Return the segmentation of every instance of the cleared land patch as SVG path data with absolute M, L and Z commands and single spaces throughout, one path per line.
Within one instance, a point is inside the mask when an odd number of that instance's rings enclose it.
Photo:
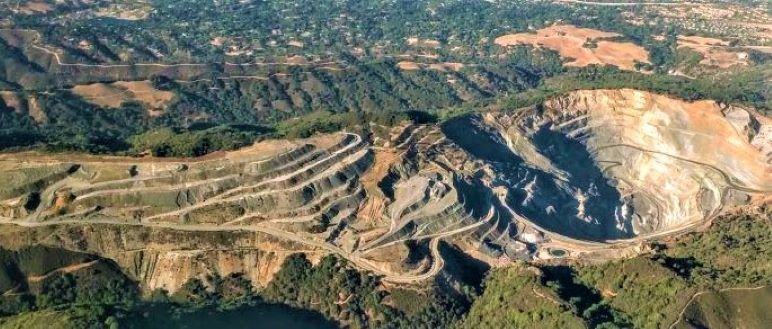
M 402 61 L 398 63 L 397 62 L 397 67 L 402 70 L 418 70 L 421 68 L 419 64 L 414 62 L 408 61 Z
M 99 83 L 85 85 L 79 85 L 72 88 L 72 92 L 89 102 L 103 107 L 114 108 L 118 108 L 123 102 L 134 101 L 139 102 L 146 105 L 153 115 L 158 111 L 163 110 L 174 97 L 174 93 L 155 89 L 149 81 L 119 81 L 111 84 Z
M 603 64 L 613 65 L 626 70 L 637 70 L 635 67 L 637 63 L 649 63 L 649 54 L 644 48 L 633 43 L 603 40 L 620 36 L 616 33 L 578 27 L 571 25 L 555 25 L 539 30 L 535 33 L 521 33 L 504 35 L 495 39 L 493 43 L 505 47 L 510 46 L 527 45 L 555 50 L 562 58 L 572 60 L 564 64 L 565 66 L 582 67 L 595 64 L 605 65 Z
M 409 71 L 415 70 L 419 70 L 423 68 L 427 68 L 431 70 L 442 71 L 459 71 L 465 67 L 465 64 L 461 63 L 452 62 L 438 63 L 433 63 L 429 64 L 425 63 L 420 63 L 409 61 L 400 61 L 397 65 L 398 69 Z
M 0 97 L 3 101 L 7 107 L 13 108 L 16 112 L 20 112 L 23 108 L 23 101 L 16 92 L 9 91 L 0 91 Z
M 699 64 L 710 66 L 716 66 L 722 68 L 728 68 L 735 65 L 748 65 L 748 53 L 739 51 L 732 51 L 729 47 L 729 42 L 720 39 L 714 38 L 694 36 L 678 36 L 678 48 L 688 48 L 701 54 L 703 57 Z
M 134 3 L 115 4 L 109 7 L 101 8 L 93 13 L 99 17 L 108 17 L 121 20 L 134 21 L 145 19 L 149 16 L 152 9 L 152 6 L 148 3 L 144 1 L 137 1 Z
M 31 1 L 27 2 L 18 4 L 15 8 L 11 7 L 13 11 L 25 14 L 46 13 L 51 11 L 55 8 L 51 4 L 41 1 Z
M 416 37 L 411 37 L 406 39 L 409 46 L 421 47 L 432 48 L 438 48 L 442 45 L 439 41 L 430 39 L 420 39 Z

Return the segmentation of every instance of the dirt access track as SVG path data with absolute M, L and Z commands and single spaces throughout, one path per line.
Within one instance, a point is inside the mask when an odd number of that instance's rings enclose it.
M 494 43 L 502 47 L 524 45 L 555 50 L 563 59 L 571 59 L 564 66 L 583 67 L 594 64 L 601 65 L 613 65 L 625 70 L 635 70 L 635 63 L 649 63 L 649 54 L 644 48 L 633 43 L 612 41 L 605 39 L 620 37 L 619 33 L 607 32 L 585 28 L 581 28 L 571 25 L 553 25 L 531 33 L 521 33 L 504 35 L 495 39 Z

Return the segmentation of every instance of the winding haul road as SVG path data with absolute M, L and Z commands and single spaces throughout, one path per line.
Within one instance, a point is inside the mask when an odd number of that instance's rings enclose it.
M 106 187 L 108 190 L 92 191 L 77 197 L 83 199 L 91 196 L 115 193 L 132 193 L 165 189 L 176 190 L 227 179 L 230 175 L 170 186 L 153 186 L 122 189 L 110 188 L 113 183 L 122 183 L 141 182 L 167 176 L 165 171 L 151 177 L 138 177 L 94 184 L 87 181 L 68 176 L 46 187 L 41 193 L 41 199 L 37 209 L 25 218 L 20 219 L 0 218 L 0 224 L 10 224 L 25 227 L 36 227 L 60 225 L 110 225 L 137 226 L 185 231 L 205 231 L 210 232 L 233 231 L 246 231 L 264 233 L 278 238 L 327 251 L 346 259 L 358 267 L 382 276 L 385 281 L 397 283 L 410 283 L 428 279 L 436 275 L 445 265 L 439 251 L 439 243 L 442 239 L 482 224 L 480 223 L 440 234 L 422 237 L 422 239 L 430 239 L 430 245 L 432 262 L 429 268 L 416 273 L 397 273 L 385 270 L 363 257 L 363 253 L 359 251 L 349 252 L 336 245 L 309 234 L 289 232 L 277 227 L 277 223 L 269 221 L 255 224 L 239 225 L 230 222 L 225 224 L 191 224 L 172 222 L 152 222 L 151 219 L 174 215 L 179 215 L 204 206 L 242 199 L 246 197 L 274 193 L 300 188 L 307 183 L 328 176 L 334 175 L 336 171 L 362 157 L 368 151 L 359 135 L 343 133 L 349 138 L 340 148 L 302 165 L 291 171 L 250 186 L 241 186 L 226 190 L 217 196 L 210 197 L 206 201 L 184 207 L 180 209 L 148 217 L 138 221 L 130 221 L 111 218 L 72 218 L 79 214 L 73 213 L 46 220 L 41 218 L 44 211 L 53 205 L 57 191 L 69 187 L 75 192 L 83 188 Z M 299 181 L 283 189 L 257 192 L 223 198 L 222 195 L 274 182 L 290 181 L 295 179 Z M 301 174 L 319 167 L 320 171 L 311 177 L 300 179 Z M 273 171 L 306 159 L 302 156 L 284 165 L 271 169 Z

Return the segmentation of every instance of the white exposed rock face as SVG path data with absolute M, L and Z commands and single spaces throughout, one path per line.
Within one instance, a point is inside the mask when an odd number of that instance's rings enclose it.
M 536 177 L 551 177 L 560 183 L 535 187 L 531 184 L 512 186 L 526 192 L 528 201 L 534 189 L 553 190 L 560 196 L 545 202 L 555 209 L 564 209 L 546 216 L 525 215 L 546 228 L 571 236 L 593 239 L 616 239 L 669 232 L 703 220 L 721 210 L 732 193 L 767 194 L 772 190 L 772 170 L 769 163 L 771 134 L 768 119 L 745 109 L 721 105 L 711 101 L 686 102 L 642 91 L 626 89 L 579 91 L 546 102 L 542 107 L 519 112 L 511 116 L 500 114 L 485 115 L 485 123 L 503 137 L 514 155 L 518 156 Z

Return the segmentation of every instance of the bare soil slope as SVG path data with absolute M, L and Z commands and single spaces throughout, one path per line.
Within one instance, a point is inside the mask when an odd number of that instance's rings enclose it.
M 87 101 L 96 105 L 109 108 L 118 108 L 123 102 L 134 101 L 139 102 L 147 106 L 148 110 L 152 113 L 163 110 L 174 98 L 174 93 L 153 88 L 152 84 L 148 81 L 119 81 L 111 84 L 99 83 L 85 85 L 78 85 L 72 88 L 72 92 L 82 97 Z
M 629 42 L 621 42 L 604 40 L 621 35 L 616 33 L 600 31 L 586 28 L 580 28 L 570 25 L 554 25 L 539 30 L 535 33 L 522 33 L 500 36 L 494 40 L 495 44 L 502 46 L 527 45 L 546 48 L 556 51 L 563 59 L 571 59 L 564 65 L 569 66 L 582 67 L 594 64 L 606 64 L 613 65 L 626 70 L 635 70 L 635 63 L 649 63 L 648 53 L 644 48 Z

